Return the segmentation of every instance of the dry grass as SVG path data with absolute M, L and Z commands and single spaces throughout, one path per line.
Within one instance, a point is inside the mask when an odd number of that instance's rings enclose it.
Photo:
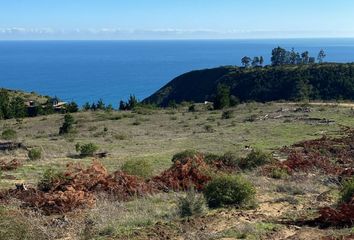
M 85 165 L 91 162 L 91 158 L 77 159 L 69 157 L 76 154 L 75 143 L 95 143 L 100 147 L 100 151 L 107 151 L 110 155 L 101 161 L 111 171 L 119 169 L 127 160 L 141 160 L 151 162 L 154 176 L 171 166 L 171 158 L 175 153 L 188 149 L 195 149 L 199 151 L 220 154 L 230 151 L 240 156 L 246 155 L 249 151 L 245 146 L 249 146 L 273 153 L 280 159 L 284 158 L 274 150 L 302 140 L 318 138 L 325 134 L 333 136 L 338 135 L 341 125 L 354 126 L 353 113 L 349 108 L 337 106 L 313 106 L 311 112 L 292 111 L 297 105 L 282 103 L 273 103 L 267 104 L 249 103 L 232 108 L 232 116 L 226 119 L 222 119 L 222 111 L 205 111 L 189 112 L 188 109 L 129 112 L 82 112 L 74 114 L 75 122 L 75 133 L 68 136 L 59 136 L 58 132 L 63 120 L 63 115 L 55 115 L 26 119 L 20 123 L 13 120 L 0 121 L 0 132 L 6 128 L 16 129 L 18 140 L 30 147 L 42 149 L 42 160 L 27 162 L 27 151 L 0 152 L 0 159 L 21 159 L 25 161 L 23 166 L 15 170 L 2 173 L 8 177 L 0 179 L 0 189 L 13 187 L 15 183 L 24 182 L 34 186 L 47 168 L 63 169 L 67 163 L 80 162 Z M 136 199 L 128 202 L 115 202 L 101 195 L 94 208 L 66 215 L 69 223 L 59 229 L 56 225 L 62 216 L 48 217 L 34 211 L 30 211 L 19 208 L 17 202 L 0 209 L 0 238 L 16 239 L 148 239 L 150 235 L 176 238 L 182 236 L 186 239 L 208 239 L 247 236 L 251 239 L 283 239 L 289 236 L 309 236 L 305 233 L 320 233 L 325 236 L 345 234 L 353 230 L 348 229 L 308 230 L 285 226 L 279 227 L 276 221 L 283 219 L 291 220 L 313 214 L 315 207 L 329 205 L 337 201 L 338 186 L 327 177 L 317 174 L 307 175 L 297 174 L 285 179 L 274 179 L 261 176 L 257 170 L 245 173 L 245 177 L 255 184 L 257 192 L 258 209 L 243 212 L 235 209 L 209 211 L 207 215 L 185 222 L 179 220 L 176 212 L 178 196 L 174 193 L 168 193 Z M 335 120 L 335 124 L 325 124 L 306 120 L 310 118 Z M 244 121 L 251 116 L 255 116 L 253 121 Z M 283 191 L 276 191 L 277 186 L 283 186 Z M 294 185 L 302 194 L 295 194 Z

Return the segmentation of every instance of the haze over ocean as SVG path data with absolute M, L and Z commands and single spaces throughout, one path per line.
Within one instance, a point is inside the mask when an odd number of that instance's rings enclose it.
M 293 46 L 298 51 L 309 50 L 311 55 L 316 57 L 322 47 L 327 55 L 326 61 L 333 62 L 354 62 L 354 39 L 283 39 L 281 40 L 211 40 L 161 41 L 0 41 L 0 87 L 30 91 L 34 91 L 44 95 L 57 96 L 67 101 L 75 100 L 81 105 L 87 101 L 91 102 L 102 98 L 105 103 L 111 103 L 116 108 L 120 99 L 125 99 L 131 94 L 135 94 L 140 100 L 150 95 L 175 77 L 188 71 L 225 65 L 240 65 L 240 59 L 246 55 L 251 57 L 263 55 L 268 65 L 270 58 L 271 50 L 279 45 L 290 50 Z

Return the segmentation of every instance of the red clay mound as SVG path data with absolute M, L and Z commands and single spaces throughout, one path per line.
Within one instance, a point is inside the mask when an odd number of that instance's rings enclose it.
M 171 168 L 165 171 L 160 175 L 152 179 L 153 182 L 157 184 L 158 188 L 162 190 L 166 190 L 166 189 L 178 191 L 183 190 L 187 190 L 193 188 L 197 190 L 202 190 L 204 187 L 211 179 L 209 175 L 210 170 L 209 166 L 205 163 L 203 154 L 198 153 L 193 156 L 187 157 L 184 159 L 176 160 Z

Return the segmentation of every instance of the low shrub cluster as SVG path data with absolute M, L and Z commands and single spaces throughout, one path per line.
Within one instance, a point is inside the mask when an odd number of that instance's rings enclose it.
M 198 216 L 200 215 L 205 211 L 206 207 L 206 203 L 205 199 L 203 195 L 197 194 L 193 189 L 189 191 L 188 191 L 186 195 L 186 196 L 180 198 L 178 202 L 178 208 L 179 216 L 183 218 L 187 217 Z
M 204 190 L 204 195 L 209 207 L 213 208 L 229 206 L 233 206 L 242 207 L 247 205 L 251 203 L 254 199 L 255 193 L 255 189 L 253 185 L 242 177 L 238 175 L 223 175 L 215 178 L 209 182 L 206 186 Z
M 95 152 L 100 148 L 98 146 L 92 143 L 89 143 L 81 145 L 80 143 L 77 143 L 75 146 L 77 152 L 79 152 L 81 157 L 82 157 L 94 156 Z
M 70 114 L 66 114 L 64 117 L 64 121 L 62 126 L 60 127 L 59 132 L 60 135 L 67 134 L 71 132 L 73 128 L 74 121 L 75 121 L 72 115 Z
M 220 170 L 251 170 L 257 167 L 265 165 L 273 162 L 273 159 L 271 155 L 263 152 L 259 150 L 252 150 L 247 156 L 243 158 L 238 156 L 231 152 L 228 152 L 223 155 L 205 154 L 205 161 L 209 164 L 215 167 Z
M 138 176 L 143 178 L 147 178 L 151 176 L 153 172 L 153 167 L 151 163 L 151 162 L 144 160 L 128 160 L 123 164 L 122 168 L 121 168 L 123 172 L 128 174 Z
M 28 158 L 31 160 L 37 160 L 41 158 L 42 157 L 42 153 L 41 149 L 35 148 L 30 150 L 29 150 L 28 154 Z
M 16 139 L 17 135 L 17 132 L 15 130 L 11 129 L 5 129 L 2 133 L 1 135 L 2 139 L 7 140 L 11 140 Z

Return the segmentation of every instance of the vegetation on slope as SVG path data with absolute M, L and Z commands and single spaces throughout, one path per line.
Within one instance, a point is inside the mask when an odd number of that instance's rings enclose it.
M 212 101 L 216 100 L 218 86 L 223 85 L 227 86 L 230 90 L 230 95 L 242 102 L 253 101 L 264 102 L 278 100 L 339 100 L 337 99 L 353 100 L 354 96 L 354 64 L 325 63 L 323 64 L 310 64 L 294 65 L 272 66 L 250 68 L 238 67 L 222 67 L 191 72 L 176 78 L 151 96 L 145 99 L 143 102 L 157 104 L 161 106 L 168 106 L 170 102 L 180 103 L 184 101 L 192 101 L 197 102 Z

